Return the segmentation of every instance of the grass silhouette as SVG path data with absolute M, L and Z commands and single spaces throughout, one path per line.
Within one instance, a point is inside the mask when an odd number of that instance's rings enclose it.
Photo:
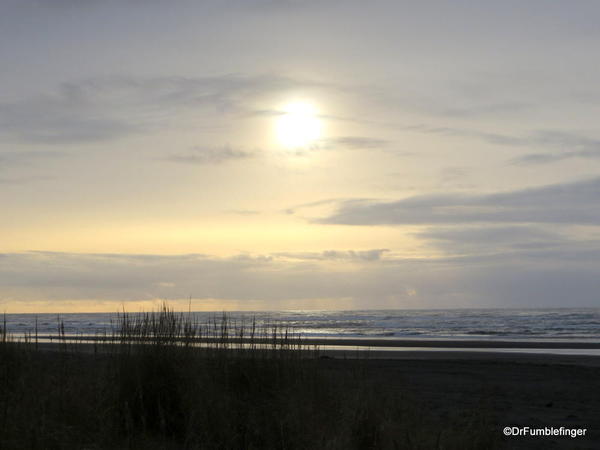
M 303 340 L 280 324 L 257 325 L 255 320 L 233 322 L 226 314 L 204 323 L 195 322 L 192 314 L 176 313 L 165 304 L 158 311 L 139 314 L 120 313 L 112 333 L 98 338 L 91 346 L 68 342 L 59 325 L 58 336 L 60 344 L 50 351 L 38 343 L 37 335 L 17 339 L 6 332 L 6 325 L 0 329 L 0 449 L 370 449 L 473 449 L 494 447 L 485 417 L 477 413 L 447 423 L 442 428 L 415 399 L 404 394 L 399 383 L 383 383 L 371 374 L 365 361 L 320 358 L 318 348 L 304 345 Z

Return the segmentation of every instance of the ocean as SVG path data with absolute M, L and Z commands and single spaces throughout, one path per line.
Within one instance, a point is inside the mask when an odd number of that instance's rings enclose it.
M 416 339 L 483 340 L 540 340 L 600 342 L 600 308 L 583 308 L 579 309 L 563 308 L 557 309 L 462 309 L 440 310 L 372 310 L 350 311 L 285 311 L 227 312 L 228 319 L 235 323 L 248 323 L 255 319 L 258 325 L 276 324 L 305 337 L 325 338 Z M 59 323 L 63 323 L 65 335 L 91 336 L 110 333 L 116 326 L 118 315 L 114 313 L 71 313 L 67 314 L 6 314 L 4 319 L 7 331 L 17 337 L 29 333 L 35 333 L 36 327 L 39 335 L 58 335 Z M 200 323 L 206 323 L 215 318 L 219 320 L 223 312 L 192 312 L 193 319 Z

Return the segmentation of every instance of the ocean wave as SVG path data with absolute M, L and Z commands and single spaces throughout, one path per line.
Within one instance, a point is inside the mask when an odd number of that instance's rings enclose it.
M 396 337 L 469 338 L 483 337 L 491 339 L 520 338 L 600 339 L 600 309 L 530 310 L 475 310 L 461 310 L 337 311 L 301 312 L 297 311 L 255 312 L 250 313 L 236 312 L 230 314 L 232 321 L 250 323 L 254 317 L 258 324 L 276 324 L 307 336 L 346 337 L 350 336 L 375 337 Z M 116 315 L 101 313 L 86 314 L 61 314 L 60 318 L 51 314 L 6 314 L 7 331 L 17 333 L 34 332 L 36 325 L 39 333 L 56 335 L 58 322 L 62 321 L 67 332 L 90 334 L 108 332 L 115 326 Z M 195 321 L 206 324 L 212 318 L 219 320 L 221 313 L 193 313 Z

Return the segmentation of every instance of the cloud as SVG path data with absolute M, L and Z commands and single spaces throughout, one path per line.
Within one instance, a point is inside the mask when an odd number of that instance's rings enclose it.
M 527 251 L 539 249 L 554 248 L 564 244 L 574 244 L 563 236 L 554 232 L 539 227 L 527 226 L 494 226 L 482 227 L 461 225 L 457 227 L 437 227 L 414 233 L 417 238 L 430 242 L 435 246 L 453 254 L 478 254 L 482 252 L 492 252 L 496 253 L 517 250 Z
M 462 128 L 457 127 L 433 126 L 425 124 L 417 124 L 415 125 L 407 125 L 400 127 L 405 130 L 419 132 L 425 134 L 437 135 L 455 137 L 466 137 L 476 139 L 494 145 L 517 147 L 530 145 L 532 141 L 530 137 L 516 136 L 502 134 Z
M 0 103 L 0 132 L 27 141 L 50 144 L 62 144 L 101 141 L 119 138 L 127 135 L 145 132 L 170 123 L 177 123 L 185 112 L 247 115 L 253 108 L 249 105 L 258 97 L 299 87 L 310 88 L 323 86 L 317 82 L 273 75 L 223 75 L 221 76 L 188 78 L 175 76 L 167 77 L 141 78 L 120 76 L 94 78 L 61 84 L 56 91 L 16 101 Z M 197 116 L 194 125 L 199 126 Z
M 537 165 L 550 163 L 570 159 L 600 159 L 600 140 L 577 134 L 553 131 L 543 131 L 528 139 L 527 143 L 532 146 L 549 148 L 560 152 L 548 153 L 529 153 L 516 158 L 510 162 L 514 165 Z
M 380 257 L 384 250 L 377 249 L 370 252 L 327 251 L 296 255 L 296 259 L 279 255 L 241 255 L 225 258 L 199 254 L 177 255 L 88 254 L 40 252 L 0 254 L 0 301 L 13 305 L 33 301 L 61 302 L 66 300 L 114 302 L 115 309 L 120 302 L 158 299 L 211 299 L 236 300 L 239 305 L 260 303 L 260 307 L 276 309 L 290 301 L 300 301 L 299 305 L 326 298 L 331 309 L 337 307 L 366 308 L 487 306 L 597 306 L 598 281 L 600 277 L 600 247 L 594 249 L 578 247 L 558 251 L 533 249 L 526 253 L 470 257 L 420 258 Z
M 364 200 L 346 200 L 338 204 L 338 209 L 333 214 L 315 221 L 319 223 L 332 224 L 361 225 L 449 224 L 470 223 L 551 223 L 600 225 L 600 177 L 595 179 L 489 194 L 447 194 L 415 196 L 396 201 Z
M 337 149 L 335 148 L 350 149 L 368 149 L 381 148 L 387 146 L 389 141 L 377 138 L 357 136 L 340 136 L 321 140 L 318 145 L 324 148 L 330 148 Z
M 438 105 L 432 108 L 432 112 L 442 116 L 452 117 L 453 118 L 460 117 L 469 118 L 485 116 L 507 115 L 529 110 L 534 106 L 528 103 L 515 101 L 497 102 L 484 102 L 480 103 L 475 103 L 461 107 L 453 107 L 455 106 L 446 107 L 442 105 Z
M 92 142 L 116 139 L 133 134 L 145 133 L 167 124 L 180 123 L 182 115 L 192 110 L 195 114 L 195 127 L 211 125 L 199 123 L 198 118 L 214 114 L 243 117 L 274 116 L 284 113 L 274 109 L 256 109 L 256 100 L 274 94 L 299 90 L 325 89 L 373 101 L 385 109 L 386 99 L 372 94 L 382 90 L 309 79 L 299 79 L 273 74 L 253 75 L 226 74 L 217 76 L 197 77 L 186 77 L 174 76 L 152 77 L 114 76 L 90 78 L 62 83 L 54 91 L 43 93 L 11 102 L 0 102 L 0 132 L 29 142 L 52 144 L 66 144 Z M 470 136 L 503 145 L 520 145 L 528 139 L 470 130 L 422 125 L 400 126 L 396 124 L 386 124 L 395 128 L 445 135 Z M 385 147 L 390 143 L 380 138 L 356 136 L 342 136 L 325 140 L 321 144 L 325 146 L 368 149 Z M 324 115 L 322 119 L 384 125 L 384 123 L 363 118 Z
M 279 258 L 310 261 L 379 261 L 382 257 L 384 253 L 389 252 L 389 249 L 372 249 L 361 251 L 349 250 L 345 251 L 327 250 L 320 252 L 307 252 L 277 253 L 273 255 Z
M 511 165 L 540 165 L 570 159 L 600 159 L 600 140 L 577 133 L 552 130 L 543 130 L 520 136 L 506 135 L 459 128 L 437 127 L 421 124 L 402 127 L 403 129 L 436 135 L 465 137 L 477 139 L 489 144 L 510 147 L 533 148 L 544 148 L 547 152 L 531 152 L 509 160 Z
M 366 285 L 373 284 L 354 270 L 334 273 L 314 265 L 320 261 L 306 261 L 273 255 L 240 255 L 224 258 L 196 254 L 184 255 L 81 254 L 49 252 L 30 252 L 26 253 L 0 254 L 0 288 L 3 298 L 33 299 L 37 298 L 54 300 L 77 299 L 132 300 L 154 298 L 185 298 L 192 294 L 195 298 L 214 298 L 247 300 L 258 299 L 277 302 L 281 300 L 299 298 L 344 298 L 360 292 L 368 292 Z M 376 258 L 380 251 L 366 252 L 324 252 L 320 258 L 336 261 L 351 258 L 358 262 Z
M 88 100 L 69 93 L 67 88 L 63 88 L 59 94 L 11 104 L 4 103 L 0 104 L 0 132 L 15 136 L 20 139 L 36 143 L 62 144 L 67 143 L 104 140 L 120 137 L 139 130 L 139 125 L 126 118 L 111 117 L 111 113 L 98 105 L 88 102 Z
M 232 160 L 246 159 L 254 156 L 253 154 L 242 150 L 232 148 L 228 146 L 212 148 L 195 147 L 185 153 L 174 154 L 165 158 L 165 160 L 177 163 L 196 165 L 219 164 Z
M 516 158 L 511 161 L 512 164 L 517 165 L 538 165 L 551 163 L 571 159 L 600 159 L 600 149 L 596 150 L 588 150 L 570 151 L 559 153 L 530 153 Z
M 440 170 L 439 175 L 439 187 L 447 189 L 451 187 L 457 188 L 468 189 L 473 188 L 473 185 L 468 183 L 468 181 L 471 175 L 471 171 L 467 168 L 463 167 L 447 167 Z
M 193 110 L 195 126 L 212 127 L 211 115 L 246 117 L 280 115 L 282 111 L 271 109 L 257 109 L 258 99 L 280 93 L 298 90 L 325 89 L 376 102 L 384 111 L 388 102 L 383 92 L 387 92 L 391 87 L 374 89 L 307 79 L 298 79 L 273 74 L 253 75 L 226 74 L 206 77 L 181 77 L 177 76 L 147 77 L 117 76 L 92 78 L 62 83 L 52 92 L 43 93 L 11 102 L 0 102 L 0 133 L 26 141 L 49 144 L 67 144 L 93 142 L 117 139 L 133 134 L 146 133 L 164 126 L 184 123 L 183 116 Z M 564 141 L 567 134 L 551 136 L 546 132 L 530 136 L 512 136 L 459 128 L 429 126 L 424 124 L 403 126 L 396 123 L 387 125 L 399 129 L 449 136 L 473 137 L 495 145 L 528 146 Z M 341 136 L 320 142 L 323 147 L 362 149 L 384 148 L 390 143 L 380 138 L 357 136 Z M 386 125 L 381 121 L 329 115 L 323 119 Z M 579 146 L 586 138 L 573 136 Z M 497 106 L 483 108 L 492 111 L 505 109 Z M 585 145 L 597 145 L 598 141 L 588 140 Z M 475 113 L 481 112 L 481 108 L 476 108 Z M 372 92 L 380 92 L 380 98 Z
M 395 84 L 360 86 L 356 88 L 373 101 L 391 110 L 401 110 L 418 114 L 424 117 L 466 121 L 493 118 L 504 118 L 518 116 L 540 107 L 539 100 L 525 92 L 517 97 L 508 92 L 498 92 L 508 87 L 504 80 L 480 80 L 482 85 L 478 92 L 467 92 L 463 89 L 457 90 L 453 85 L 452 74 L 447 73 L 442 79 L 430 73 L 434 77 L 429 77 L 427 85 L 409 78 L 401 81 L 401 75 L 397 77 Z M 468 82 L 475 82 L 474 75 L 471 73 Z M 401 84 L 411 84 L 411 89 L 405 89 Z M 463 75 L 460 81 L 468 81 Z M 496 90 L 489 87 L 500 88 Z
M 295 214 L 300 210 L 334 206 L 339 203 L 344 201 L 347 199 L 334 198 L 325 199 L 316 201 L 308 202 L 294 205 L 282 211 L 283 214 L 291 215 Z
M 531 153 L 521 156 L 520 156 L 511 160 L 510 163 L 514 165 L 523 165 L 521 166 L 544 164 L 558 161 L 570 158 L 564 154 L 535 153 Z

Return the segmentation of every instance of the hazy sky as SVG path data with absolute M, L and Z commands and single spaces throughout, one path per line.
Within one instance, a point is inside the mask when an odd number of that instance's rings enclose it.
M 0 306 L 8 312 L 97 310 L 148 307 L 161 298 L 186 307 L 191 295 L 194 309 L 320 309 L 584 306 L 600 306 L 600 15 L 600 3 L 594 0 L 414 1 L 236 0 L 229 1 L 87 0 L 0 0 Z M 281 122 L 293 105 L 311 107 L 310 119 L 322 132 L 301 145 L 289 146 L 281 138 Z

